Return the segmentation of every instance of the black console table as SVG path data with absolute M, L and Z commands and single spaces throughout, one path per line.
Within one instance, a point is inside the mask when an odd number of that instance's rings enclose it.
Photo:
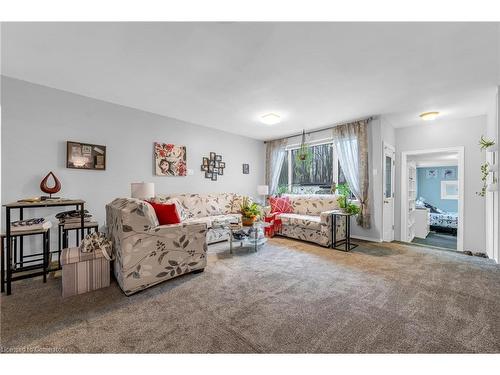
M 23 209 L 60 207 L 67 206 L 74 206 L 80 211 L 81 221 L 81 238 L 84 239 L 84 221 L 85 201 L 81 200 L 65 199 L 59 199 L 57 200 L 44 200 L 36 202 L 15 202 L 4 205 L 6 208 L 6 231 L 5 235 L 6 241 L 6 294 L 11 295 L 11 283 L 17 279 L 12 277 L 13 272 L 19 272 L 30 271 L 36 269 L 42 269 L 41 273 L 40 272 L 27 274 L 23 275 L 23 278 L 37 276 L 43 273 L 45 281 L 47 271 L 51 271 L 47 269 L 46 251 L 50 253 L 50 247 L 49 243 L 50 235 L 44 236 L 44 248 L 41 254 L 32 254 L 29 256 L 24 256 L 23 239 L 24 235 L 16 232 L 12 234 L 11 227 L 11 211 L 19 209 L 19 220 L 23 220 Z M 13 266 L 12 257 L 12 238 L 20 237 L 19 252 L 19 262 Z M 25 266 L 25 258 L 43 254 L 44 260 L 41 265 L 37 265 Z M 2 284 L 5 282 L 2 278 Z M 17 245 L 16 247 L 16 255 L 17 253 Z M 5 254 L 1 254 L 2 258 Z M 45 243 L 47 247 L 45 250 Z
M 341 212 L 343 211 L 333 211 L 332 214 L 332 241 L 331 248 L 339 250 L 343 250 L 347 252 L 357 247 L 359 245 L 351 243 L 350 226 L 350 221 L 352 214 Z M 346 222 L 346 233 L 344 239 L 337 240 L 337 230 L 336 232 L 337 224 L 337 220 L 343 218 Z M 344 245 L 344 249 L 341 248 L 342 245 Z

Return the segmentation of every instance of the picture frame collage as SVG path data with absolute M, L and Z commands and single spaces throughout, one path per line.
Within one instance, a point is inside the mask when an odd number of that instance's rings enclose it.
M 210 152 L 209 157 L 203 157 L 201 167 L 201 171 L 205 173 L 205 178 L 209 179 L 213 181 L 217 181 L 218 177 L 224 175 L 224 170 L 226 166 L 225 162 L 222 159 L 222 155 L 219 155 L 214 152 Z

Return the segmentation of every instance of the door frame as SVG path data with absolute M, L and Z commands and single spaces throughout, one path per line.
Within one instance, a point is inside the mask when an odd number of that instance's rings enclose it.
M 396 151 L 394 146 L 388 143 L 383 142 L 382 153 L 382 187 L 383 185 L 382 194 L 382 241 L 389 242 L 385 241 L 384 234 L 385 219 L 384 217 L 385 183 L 385 176 L 386 172 L 385 161 L 385 152 L 388 148 L 393 154 L 393 165 L 391 170 L 392 186 L 393 203 L 392 208 L 392 242 L 395 238 L 395 197 L 396 179 L 396 175 L 395 171 L 396 167 Z
M 408 205 L 407 188 L 407 162 L 408 156 L 431 153 L 448 152 L 458 152 L 458 180 L 459 188 L 458 211 L 457 244 L 457 251 L 463 251 L 464 239 L 464 232 L 463 228 L 464 220 L 464 183 L 465 179 L 464 172 L 464 146 L 458 146 L 454 147 L 408 151 L 403 151 L 401 154 L 401 162 L 400 166 L 401 172 L 401 195 L 400 207 L 401 209 L 401 241 L 406 242 L 407 234 Z

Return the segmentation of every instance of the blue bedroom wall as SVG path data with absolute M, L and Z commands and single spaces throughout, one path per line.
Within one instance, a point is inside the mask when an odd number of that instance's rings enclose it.
M 422 197 L 429 203 L 447 212 L 458 212 L 458 200 L 441 199 L 441 181 L 445 180 L 449 181 L 458 179 L 458 167 L 454 166 L 449 166 L 445 167 L 433 167 L 425 168 L 421 167 L 417 168 L 417 198 Z M 453 170 L 452 175 L 444 176 L 446 170 Z M 431 171 L 436 171 L 436 173 L 428 173 Z

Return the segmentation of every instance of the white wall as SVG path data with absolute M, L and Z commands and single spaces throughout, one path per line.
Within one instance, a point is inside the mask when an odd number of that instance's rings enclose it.
M 156 193 L 171 193 L 234 192 L 255 196 L 257 184 L 264 184 L 265 147 L 263 142 L 188 123 L 182 121 L 57 90 L 2 76 L 2 204 L 27 197 L 42 195 L 38 184 L 49 171 L 53 171 L 62 183 L 62 190 L 58 195 L 69 198 L 81 198 L 87 202 L 87 207 L 95 216 L 101 225 L 105 222 L 105 204 L 117 197 L 130 196 L 130 182 L 145 181 L 156 183 Z M 160 141 L 187 146 L 187 167 L 194 170 L 194 175 L 183 177 L 162 177 L 153 175 L 153 141 Z M 76 170 L 65 168 L 67 140 L 79 141 L 107 145 L 107 165 L 105 171 Z M 200 167 L 203 156 L 208 156 L 211 151 L 221 154 L 227 165 L 223 175 L 215 182 L 205 179 Z M 242 175 L 242 163 L 250 163 L 250 174 Z M 49 211 L 40 209 L 25 215 L 46 215 Z
M 395 149 L 396 139 L 396 134 L 395 129 L 391 123 L 383 116 L 382 115 L 380 119 L 381 121 L 381 125 L 382 141 L 394 147 Z M 382 154 L 382 158 L 383 160 L 383 156 Z
M 499 191 L 495 192 L 487 192 L 485 200 L 486 226 L 486 250 L 489 257 L 495 259 L 498 263 L 499 259 L 499 216 L 500 205 L 499 202 Z M 499 109 L 500 107 L 499 86 L 490 95 L 490 99 L 488 107 L 487 118 L 487 126 L 485 135 L 490 139 L 494 139 L 498 145 L 499 139 L 499 132 L 500 122 Z M 486 159 L 491 165 L 493 162 L 493 157 L 492 153 L 486 153 Z
M 478 143 L 481 135 L 485 134 L 487 119 L 485 115 L 457 120 L 423 122 L 421 125 L 396 129 L 396 196 L 395 219 L 395 231 L 396 239 L 400 241 L 401 225 L 401 200 L 401 152 L 406 151 L 422 150 L 458 146 L 464 146 L 464 156 L 465 160 L 464 171 L 465 186 L 464 190 L 464 250 L 484 252 L 486 248 L 485 239 L 485 199 L 476 195 L 481 188 L 481 177 L 480 166 L 485 160 L 485 153 L 480 151 Z

